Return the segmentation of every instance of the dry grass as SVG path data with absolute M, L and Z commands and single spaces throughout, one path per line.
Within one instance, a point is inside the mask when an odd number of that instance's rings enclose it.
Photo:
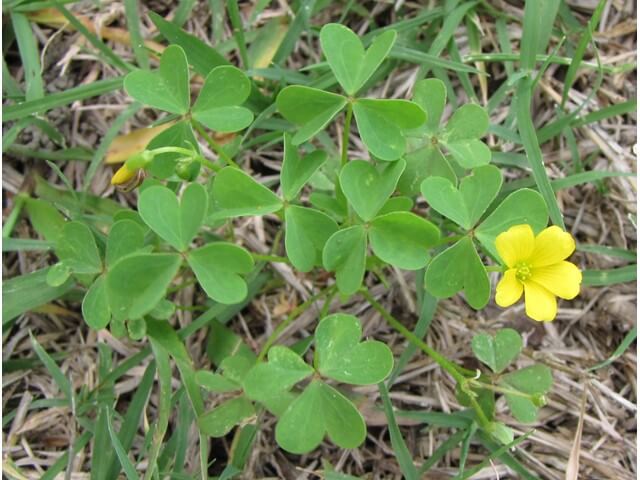
M 458 297 L 440 302 L 427 341 L 450 358 L 475 369 L 469 342 L 475 332 L 509 326 L 523 333 L 527 351 L 520 361 L 521 367 L 535 359 L 554 368 L 554 388 L 534 427 L 537 431 L 519 447 L 522 462 L 543 479 L 564 479 L 581 414 L 584 420 L 580 442 L 579 479 L 636 479 L 636 399 L 637 357 L 634 346 L 609 367 L 590 373 L 586 369 L 609 356 L 636 321 L 636 285 L 620 284 L 602 288 L 584 288 L 578 300 L 561 303 L 556 322 L 540 325 L 526 319 L 521 305 L 503 311 L 492 305 L 476 313 Z M 67 407 L 31 408 L 36 400 L 57 398 L 62 394 L 43 368 L 33 368 L 3 374 L 3 406 L 5 414 L 16 409 L 15 418 L 3 429 L 4 465 L 7 477 L 37 479 L 72 443 L 82 430 Z M 340 471 L 370 478 L 401 478 L 382 412 L 376 406 L 377 388 L 357 388 L 369 427 L 368 442 L 359 450 L 344 452 L 326 445 L 303 457 L 288 455 L 276 447 L 273 436 L 274 418 L 263 418 L 260 433 L 244 478 L 314 478 L 326 459 Z M 142 344 L 113 338 L 108 332 L 91 332 L 80 319 L 78 303 L 68 302 L 23 315 L 12 328 L 3 331 L 3 361 L 34 357 L 27 331 L 31 330 L 47 351 L 65 353 L 59 364 L 76 389 L 96 387 L 97 379 L 97 343 L 104 342 L 116 352 L 118 362 L 138 351 Z M 592 183 L 564 190 L 557 195 L 568 227 L 580 242 L 636 249 L 636 179 L 615 178 L 606 180 L 604 192 Z M 291 308 L 310 296 L 314 278 L 296 273 L 287 266 L 273 264 L 273 269 L 284 285 L 260 294 L 230 325 L 257 349 Z M 627 114 L 575 129 L 580 155 L 594 169 L 635 172 L 636 116 Z M 38 39 L 47 46 L 44 56 L 44 75 L 48 90 L 59 90 L 114 74 L 109 67 L 79 49 L 79 35 L 37 26 Z M 453 382 L 429 359 L 417 354 L 397 380 L 390 395 L 397 408 L 448 412 L 459 409 Z M 70 145 L 95 148 L 113 120 L 130 101 L 122 91 L 51 112 L 47 117 L 62 131 Z M 633 62 L 636 55 L 636 6 L 630 1 L 609 0 L 595 39 L 603 65 Z M 416 320 L 413 275 L 389 271 L 390 289 L 368 279 L 375 297 L 411 328 Z M 5 214 L 11 210 L 14 194 L 29 185 L 29 175 L 35 170 L 56 185 L 60 183 L 55 174 L 38 161 L 8 157 L 3 164 L 3 195 Z M 636 96 L 635 72 L 608 75 L 585 109 L 587 113 Z M 541 81 L 534 108 L 536 125 L 542 125 L 552 117 L 562 90 L 565 67 L 551 66 Z M 398 356 L 407 345 L 361 299 L 356 298 L 339 310 L 357 314 L 365 326 L 365 333 L 387 342 Z M 260 252 L 269 249 L 278 226 L 277 219 L 268 217 L 238 220 L 235 234 L 249 249 Z M 401 419 L 402 432 L 415 459 L 426 458 L 449 436 L 448 429 L 428 428 Z M 4 279 L 43 267 L 53 259 L 47 254 L 25 252 L 2 255 Z M 554 141 L 542 145 L 550 178 L 563 178 L 572 159 L 567 145 Z M 282 153 L 278 145 L 246 153 L 249 166 L 265 175 L 276 175 Z M 379 87 L 388 97 L 406 97 L 418 68 L 404 67 Z M 115 387 L 118 394 L 117 409 L 125 409 L 146 367 L 142 364 L 121 377 Z M 93 192 L 134 206 L 134 194 L 115 193 L 109 185 L 111 168 L 100 168 L 91 188 Z M 300 316 L 281 339 L 286 343 L 310 333 L 322 304 Z M 570 93 L 570 110 L 580 104 L 590 92 L 598 73 L 584 70 Z M 210 21 L 206 2 L 199 2 L 186 27 L 206 39 Z M 618 259 L 578 252 L 574 258 L 581 268 L 600 269 L 621 265 Z M 457 472 L 459 449 L 454 449 L 430 471 L 429 478 L 448 478 Z M 208 367 L 205 332 L 200 332 L 189 338 L 188 348 L 197 367 Z M 71 479 L 87 478 L 93 452 L 89 444 L 73 458 Z M 300 43 L 289 66 L 295 68 L 318 60 L 317 44 Z M 124 26 L 122 3 L 109 2 L 93 20 Z M 497 50 L 493 18 L 480 16 L 484 52 Z M 393 5 L 376 1 L 367 7 L 379 21 L 394 21 Z M 49 141 L 34 130 L 25 131 L 19 141 L 34 148 L 53 148 Z M 212 442 L 212 457 L 224 464 L 232 436 Z M 196 288 L 182 290 L 178 302 L 183 305 L 202 305 L 204 297 Z M 506 467 L 497 464 L 478 473 L 474 478 L 513 478 Z M 84 174 L 86 163 L 69 162 L 62 171 L 78 185 Z M 187 471 L 197 469 L 197 436 L 192 428 L 186 464 Z M 520 3 L 492 0 L 487 3 L 516 17 L 523 17 Z M 502 64 L 486 64 L 491 77 L 487 94 L 506 77 Z M 571 1 L 574 14 L 588 20 L 596 1 Z M 135 116 L 125 130 L 146 126 L 155 118 L 149 109 Z M 13 236 L 35 238 L 27 220 L 19 221 Z M 499 416 L 521 433 L 530 427 L 512 423 L 503 402 L 498 404 Z M 158 393 L 153 390 L 144 426 L 154 419 Z M 288 12 L 283 1 L 264 12 L 264 18 Z M 492 122 L 499 122 L 508 114 L 508 100 L 492 114 Z M 477 463 L 485 457 L 484 449 L 473 447 L 467 464 Z M 521 27 L 513 21 L 508 30 L 516 51 Z M 313 19 L 315 24 L 339 17 L 338 7 Z M 176 325 L 188 325 L 195 314 L 184 310 L 175 319 Z M 461 28 L 455 37 L 464 55 L 467 50 L 466 29 Z M 366 155 L 357 138 L 352 138 L 351 151 L 353 158 Z M 146 7 L 167 15 L 166 2 L 155 1 Z M 357 19 L 349 25 L 356 31 L 366 31 L 371 24 Z M 125 58 L 132 56 L 128 48 L 114 43 L 113 48 Z M 78 13 L 94 15 L 92 4 L 83 4 Z M 489 140 L 509 151 L 513 146 L 493 137 Z M 415 11 L 425 6 L 414 2 L 398 2 Z M 143 429 L 134 444 L 134 454 L 141 448 Z M 9 57 L 12 72 L 20 72 L 15 57 Z M 506 175 L 513 179 L 520 174 L 508 169 Z M 12 475 L 11 463 L 21 471 Z M 153 25 L 143 20 L 149 34 Z M 331 310 L 340 308 L 335 300 Z

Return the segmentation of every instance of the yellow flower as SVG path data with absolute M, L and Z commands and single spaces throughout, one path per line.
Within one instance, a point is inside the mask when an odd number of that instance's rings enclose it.
M 116 171 L 111 180 L 111 185 L 122 185 L 127 183 L 137 175 L 139 169 L 131 170 L 133 169 L 128 168 L 126 164 L 124 164 Z
M 552 321 L 557 313 L 556 296 L 565 299 L 573 299 L 579 294 L 582 274 L 576 265 L 564 260 L 575 251 L 575 242 L 571 235 L 556 226 L 547 227 L 535 237 L 530 225 L 517 225 L 498 235 L 495 243 L 497 250 L 507 269 L 497 286 L 495 300 L 500 307 L 507 307 L 518 301 L 524 290 L 526 314 L 531 318 L 538 321 Z

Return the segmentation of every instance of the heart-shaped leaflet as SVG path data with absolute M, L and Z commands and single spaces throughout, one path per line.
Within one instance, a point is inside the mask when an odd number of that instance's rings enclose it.
M 314 380 L 307 387 L 302 394 L 293 401 L 281 416 L 276 427 L 276 441 L 286 451 L 297 454 L 307 453 L 316 448 L 327 434 L 333 443 L 345 449 L 355 448 L 362 444 L 366 435 L 366 427 L 363 417 L 354 405 L 337 390 L 319 380 Z
M 345 295 L 350 295 L 356 292 L 361 286 L 365 270 L 367 240 L 366 237 L 366 232 L 362 225 L 356 225 L 335 232 L 327 241 L 323 250 L 323 265 L 325 269 L 336 273 L 336 283 L 341 293 Z
M 320 211 L 310 208 L 293 205 L 285 207 L 285 248 L 288 256 L 295 268 L 302 272 L 308 272 L 315 266 L 322 263 L 322 255 L 323 249 L 329 237 L 338 230 L 338 225 L 332 218 Z
M 507 328 L 499 330 L 496 334 L 495 338 L 488 334 L 479 334 L 474 336 L 472 340 L 472 349 L 476 357 L 492 369 L 494 373 L 500 373 L 514 360 L 518 357 L 522 348 L 522 340 L 519 333 L 512 329 Z
M 216 242 L 204 246 L 188 253 L 187 258 L 189 264 L 201 285 L 209 297 L 223 304 L 235 304 L 243 301 L 246 297 L 248 290 L 247 284 L 241 275 L 251 272 L 254 266 L 253 257 L 243 248 L 233 244 L 224 242 Z
M 349 162 L 342 168 L 339 178 L 341 188 L 351 205 L 359 216 L 366 222 L 372 220 L 394 191 L 398 181 L 406 165 L 404 159 L 386 165 L 379 171 L 369 162 L 362 160 L 354 160 Z
M 355 316 L 346 314 L 333 314 L 322 319 L 317 328 L 315 334 L 316 348 L 315 352 L 317 369 L 324 376 L 346 383 L 357 385 L 368 385 L 381 382 L 389 375 L 393 366 L 393 354 L 387 345 L 379 341 L 371 340 L 360 342 L 362 331 L 360 322 Z
M 487 272 L 478 255 L 470 238 L 466 236 L 452 246 L 443 251 L 429 263 L 425 276 L 425 286 L 432 295 L 439 298 L 448 298 L 460 291 L 464 290 L 466 300 L 469 305 L 476 309 L 483 308 L 488 302 L 490 294 L 490 286 Z
M 146 70 L 137 70 L 130 73 L 124 78 L 124 88 L 131 97 L 143 103 L 164 111 L 180 115 L 186 114 L 189 110 L 190 101 L 189 74 L 187 59 L 183 49 L 176 45 L 171 45 L 164 50 L 161 58 L 159 70 L 154 72 Z
M 502 185 L 502 177 L 499 169 L 491 164 L 473 169 L 471 174 L 463 178 L 458 189 L 447 179 L 439 177 L 426 178 L 421 185 L 421 192 L 431 207 L 441 214 L 454 221 L 465 229 L 470 230 L 480 218 L 495 198 Z
M 185 251 L 201 226 L 207 211 L 208 198 L 206 191 L 202 185 L 193 182 L 183 192 L 181 201 L 179 202 L 174 192 L 164 186 L 156 185 L 146 188 L 140 195 L 138 205 L 140 216 L 149 227 L 162 238 L 179 251 Z
M 339 24 L 331 23 L 323 26 L 320 33 L 320 41 L 323 52 L 337 80 L 348 95 L 353 96 L 374 73 L 387 56 L 396 40 L 397 34 L 395 30 L 387 30 L 375 38 L 366 52 L 358 36 L 351 29 Z
M 213 69 L 207 76 L 201 91 L 192 109 L 192 114 L 194 118 L 211 129 L 220 132 L 236 132 L 250 125 L 253 119 L 253 113 L 247 108 L 240 106 L 248 97 L 251 91 L 250 81 L 242 71 L 232 66 L 220 66 Z
M 269 350 L 267 363 L 260 363 L 252 368 L 247 374 L 243 381 L 243 388 L 246 395 L 253 400 L 264 402 L 277 395 L 292 388 L 295 384 L 313 374 L 313 368 L 304 362 L 302 358 L 290 349 L 283 346 L 274 346 Z

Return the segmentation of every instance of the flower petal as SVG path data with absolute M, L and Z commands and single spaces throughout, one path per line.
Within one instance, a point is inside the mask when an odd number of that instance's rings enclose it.
M 555 296 L 548 290 L 542 286 L 532 281 L 528 281 L 524 283 L 525 301 L 525 308 L 527 316 L 537 321 L 550 321 L 554 319 L 557 313 L 557 304 Z
M 495 242 L 496 248 L 500 256 L 507 266 L 511 268 L 519 261 L 524 261 L 529 259 L 533 251 L 535 243 L 533 231 L 530 226 L 526 225 L 521 225 L 513 226 L 506 231 L 498 235 Z
M 529 280 L 534 282 L 542 286 L 558 297 L 565 299 L 573 299 L 580 293 L 580 284 L 582 280 L 582 274 L 578 267 L 572 263 L 563 260 L 562 262 L 547 266 L 534 268 L 532 275 Z
M 534 267 L 556 264 L 569 257 L 575 251 L 575 242 L 570 233 L 563 231 L 559 226 L 552 226 L 545 229 L 535 237 L 535 246 L 531 258 L 531 262 Z
M 516 277 L 516 269 L 511 269 L 506 271 L 504 275 L 497 285 L 495 299 L 496 303 L 501 307 L 508 307 L 518 301 L 522 295 L 523 291 L 523 285 Z

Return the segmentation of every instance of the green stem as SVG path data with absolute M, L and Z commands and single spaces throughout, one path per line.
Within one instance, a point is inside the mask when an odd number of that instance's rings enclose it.
M 261 362 L 265 357 L 269 349 L 276 341 L 281 334 L 296 318 L 310 307 L 315 301 L 324 296 L 331 293 L 335 286 L 331 286 L 322 290 L 297 307 L 288 315 L 286 319 L 279 324 L 269 337 L 262 348 L 257 358 L 257 363 Z
M 353 107 L 351 101 L 347 105 L 347 109 L 345 119 L 345 121 L 342 138 L 341 163 L 342 166 L 346 165 L 348 158 L 348 149 L 350 128 L 352 117 L 353 111 Z
M 223 149 L 204 129 L 201 124 L 196 121 L 192 119 L 192 124 L 198 133 L 204 138 L 211 148 L 215 151 L 217 155 L 225 161 L 228 165 L 236 168 L 240 168 L 234 161 Z
M 26 199 L 27 195 L 23 193 L 20 193 L 14 197 L 15 201 L 12 209 L 6 220 L 2 230 L 2 236 L 6 238 L 10 236 L 19 218 Z
M 486 271 L 489 272 L 504 272 L 504 267 L 500 265 L 493 265 L 491 266 L 485 266 Z
M 360 292 L 373 308 L 378 311 L 381 315 L 393 328 L 410 342 L 429 356 L 454 378 L 459 385 L 464 386 L 468 384 L 468 380 L 459 369 L 459 367 L 429 346 L 409 330 L 396 319 L 378 302 L 375 299 L 367 289 L 363 288 Z M 470 395 L 468 395 L 470 402 L 478 417 L 481 426 L 486 427 L 490 423 L 477 401 Z
M 489 390 L 499 393 L 522 397 L 531 400 L 534 398 L 532 395 L 516 390 L 501 387 L 490 384 L 488 384 L 474 380 L 469 380 L 468 383 L 472 386 L 478 388 Z
M 284 263 L 288 264 L 290 263 L 288 259 L 284 257 L 275 255 L 267 255 L 263 254 L 251 253 L 252 257 L 257 261 L 265 261 L 279 263 Z

